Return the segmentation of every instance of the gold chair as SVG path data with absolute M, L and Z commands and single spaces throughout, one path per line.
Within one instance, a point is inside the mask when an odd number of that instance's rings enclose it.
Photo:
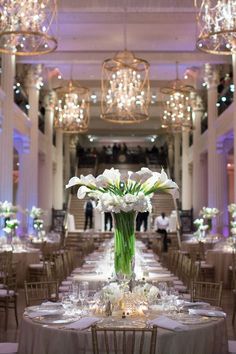
M 95 325 L 92 328 L 93 354 L 112 354 L 110 353 L 119 354 L 117 353 L 124 354 L 128 353 L 131 354 L 137 353 L 140 354 L 155 354 L 156 348 L 157 326 L 153 326 L 153 328 L 111 328 L 100 328 Z
M 222 289 L 223 283 L 221 282 L 217 283 L 205 282 L 198 281 L 194 282 L 193 280 L 191 290 L 191 300 L 194 301 L 204 301 L 208 302 L 212 305 L 217 306 L 221 306 L 222 293 Z
M 25 282 L 25 294 L 26 306 L 36 305 L 41 303 L 46 300 L 56 302 L 58 299 L 58 285 L 57 281 L 43 281 L 41 282 Z
M 9 311 L 10 309 L 14 309 L 16 322 L 18 328 L 17 304 L 17 296 L 18 298 L 17 289 L 17 284 L 16 273 L 15 269 L 12 264 L 8 264 L 7 266 L 8 267 L 3 269 L 2 288 L 1 286 L 0 293 L 0 308 L 4 310 L 5 314 L 5 330 L 7 330 L 8 324 L 8 317 Z

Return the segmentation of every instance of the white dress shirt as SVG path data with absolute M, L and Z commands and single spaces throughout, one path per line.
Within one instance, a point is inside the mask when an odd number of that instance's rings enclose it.
M 154 226 L 155 224 L 155 230 L 162 229 L 167 230 L 169 226 L 169 218 L 165 216 L 164 218 L 160 215 L 161 216 L 157 216 L 155 219 Z

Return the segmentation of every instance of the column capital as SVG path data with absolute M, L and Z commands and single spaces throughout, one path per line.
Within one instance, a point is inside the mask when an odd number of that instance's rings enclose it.
M 190 99 L 192 108 L 194 112 L 204 112 L 205 110 L 204 102 L 203 101 L 201 97 L 201 96 L 198 95 L 197 92 L 191 92 L 190 95 Z
M 38 65 L 27 65 L 26 68 L 26 74 L 24 82 L 27 89 L 32 88 L 37 88 L 38 90 L 41 88 L 42 80 L 42 75 L 41 77 L 42 69 L 42 65 L 40 64 L 36 64 Z
M 55 104 L 56 104 L 57 96 L 55 91 L 51 90 L 52 91 L 48 91 L 46 95 L 45 94 L 43 101 L 46 112 L 48 109 L 49 111 L 54 110 Z
M 218 86 L 219 80 L 219 72 L 216 66 L 212 65 L 208 63 L 206 63 L 204 67 L 204 80 L 207 85 L 208 90 L 209 89 L 211 88 L 215 88 Z

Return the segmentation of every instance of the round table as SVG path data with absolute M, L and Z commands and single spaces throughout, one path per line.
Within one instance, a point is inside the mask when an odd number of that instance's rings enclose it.
M 30 249 L 32 250 L 13 251 L 13 262 L 16 263 L 17 279 L 17 283 L 18 287 L 24 287 L 24 281 L 26 280 L 27 276 L 28 266 L 31 264 L 40 263 L 40 251 L 36 249 Z
M 80 354 L 93 354 L 91 330 L 76 330 L 66 329 L 62 327 L 45 325 L 35 322 L 27 317 L 23 317 L 20 334 L 18 354 Z M 195 325 L 189 325 L 187 330 L 178 332 L 164 329 L 158 327 L 156 353 L 161 354 L 228 354 L 228 347 L 225 318 L 214 318 L 211 322 Z
M 215 268 L 215 281 L 223 281 L 223 285 L 226 287 L 230 287 L 229 280 L 229 266 L 232 265 L 232 251 L 227 251 L 223 249 L 214 249 L 212 250 L 208 250 L 206 254 L 206 262 L 214 266 Z
M 181 250 L 189 253 L 198 252 L 199 252 L 199 243 L 194 239 L 190 239 L 192 240 L 184 241 L 181 244 Z M 203 244 L 204 246 L 204 250 L 206 251 L 210 249 L 213 249 L 218 241 L 208 241 Z
M 28 266 L 31 264 L 39 263 L 40 261 L 40 251 L 36 249 L 31 249 L 20 247 L 16 247 L 13 251 L 13 256 L 12 260 L 15 265 L 16 269 L 17 281 L 17 286 L 20 287 L 24 287 L 24 281 L 26 280 L 27 276 Z M 9 245 L 9 248 L 5 247 L 4 249 L 0 250 L 0 253 L 4 251 L 11 251 L 12 249 Z

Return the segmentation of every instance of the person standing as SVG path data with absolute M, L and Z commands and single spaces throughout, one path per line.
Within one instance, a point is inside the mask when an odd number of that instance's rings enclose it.
M 84 231 L 88 228 L 87 227 L 89 223 L 89 228 L 92 229 L 93 223 L 93 208 L 94 208 L 92 199 L 90 199 L 86 201 L 84 205 L 85 214 L 85 218 Z
M 169 226 L 169 218 L 167 217 L 166 216 L 164 212 L 162 212 L 161 215 L 156 217 L 155 222 L 155 228 L 156 232 L 161 234 L 162 236 L 163 248 L 163 252 L 167 252 L 168 250 L 168 245 L 167 230 Z
M 105 212 L 104 214 L 105 218 L 104 222 L 105 226 L 104 224 L 105 228 L 105 231 L 112 231 L 113 224 L 112 215 L 110 212 Z M 108 226 L 109 224 L 109 228 Z

